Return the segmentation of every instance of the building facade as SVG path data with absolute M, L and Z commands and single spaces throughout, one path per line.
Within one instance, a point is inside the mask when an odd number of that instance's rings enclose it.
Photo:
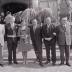
M 44 8 L 47 7 L 51 7 L 53 11 L 57 11 L 56 10 L 56 8 L 53 8 L 57 6 L 56 1 L 57 0 L 0 0 L 0 11 L 4 9 L 4 6 L 8 5 L 9 3 L 13 3 L 11 4 L 15 3 L 16 6 L 18 2 L 19 5 L 19 3 L 23 5 L 27 5 L 25 6 L 30 7 L 36 8 L 34 7 L 40 7 Z M 10 5 L 9 4 L 9 6 L 10 6 Z M 56 13 L 57 12 L 55 12 L 55 13 Z
M 60 5 L 61 1 L 69 1 L 69 0 L 0 0 L 0 13 L 1 11 L 7 11 L 7 10 L 10 10 L 15 12 L 16 11 L 16 12 L 20 10 L 23 10 L 27 8 L 30 8 L 30 7 L 35 8 L 35 7 L 47 8 L 48 7 L 52 9 L 53 14 L 55 17 L 58 17 L 58 14 L 59 12 L 58 11 L 59 11 L 59 5 Z M 61 5 L 63 7 L 63 6 L 66 6 L 64 4 L 67 4 L 62 2 L 63 4 Z M 16 10 L 18 10 L 16 11 Z M 63 5 L 63 6 L 62 5 Z M 64 10 L 63 11 L 64 11 Z

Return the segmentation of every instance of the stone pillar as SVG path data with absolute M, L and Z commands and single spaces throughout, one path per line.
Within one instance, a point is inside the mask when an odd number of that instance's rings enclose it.
M 38 4 L 39 0 L 32 0 L 32 8 L 34 8 L 38 7 Z
M 0 13 L 3 11 L 1 7 L 2 7 L 2 0 L 0 0 Z

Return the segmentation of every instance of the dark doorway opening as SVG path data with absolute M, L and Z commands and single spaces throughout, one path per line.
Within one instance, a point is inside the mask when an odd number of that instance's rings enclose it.
M 26 9 L 27 7 L 28 9 L 28 5 L 24 3 L 17 3 L 13 2 L 11 3 L 7 3 L 2 6 L 2 8 L 5 14 L 8 10 L 9 11 L 13 14 Z

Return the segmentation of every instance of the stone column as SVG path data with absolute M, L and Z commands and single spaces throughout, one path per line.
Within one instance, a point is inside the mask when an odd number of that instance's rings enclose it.
M 0 1 L 0 14 L 1 12 L 1 2 L 2 4 L 1 0 Z
M 38 7 L 38 4 L 39 0 L 32 0 L 32 6 L 30 7 L 34 8 Z

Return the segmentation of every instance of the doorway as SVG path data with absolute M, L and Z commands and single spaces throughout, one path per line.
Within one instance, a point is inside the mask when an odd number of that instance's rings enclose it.
M 26 9 L 27 7 L 28 9 L 28 5 L 24 3 L 16 3 L 18 2 L 14 3 L 16 2 L 10 2 L 12 3 L 7 3 L 3 5 L 2 4 L 2 9 L 4 12 L 5 14 L 8 10 L 9 11 L 13 14 Z

